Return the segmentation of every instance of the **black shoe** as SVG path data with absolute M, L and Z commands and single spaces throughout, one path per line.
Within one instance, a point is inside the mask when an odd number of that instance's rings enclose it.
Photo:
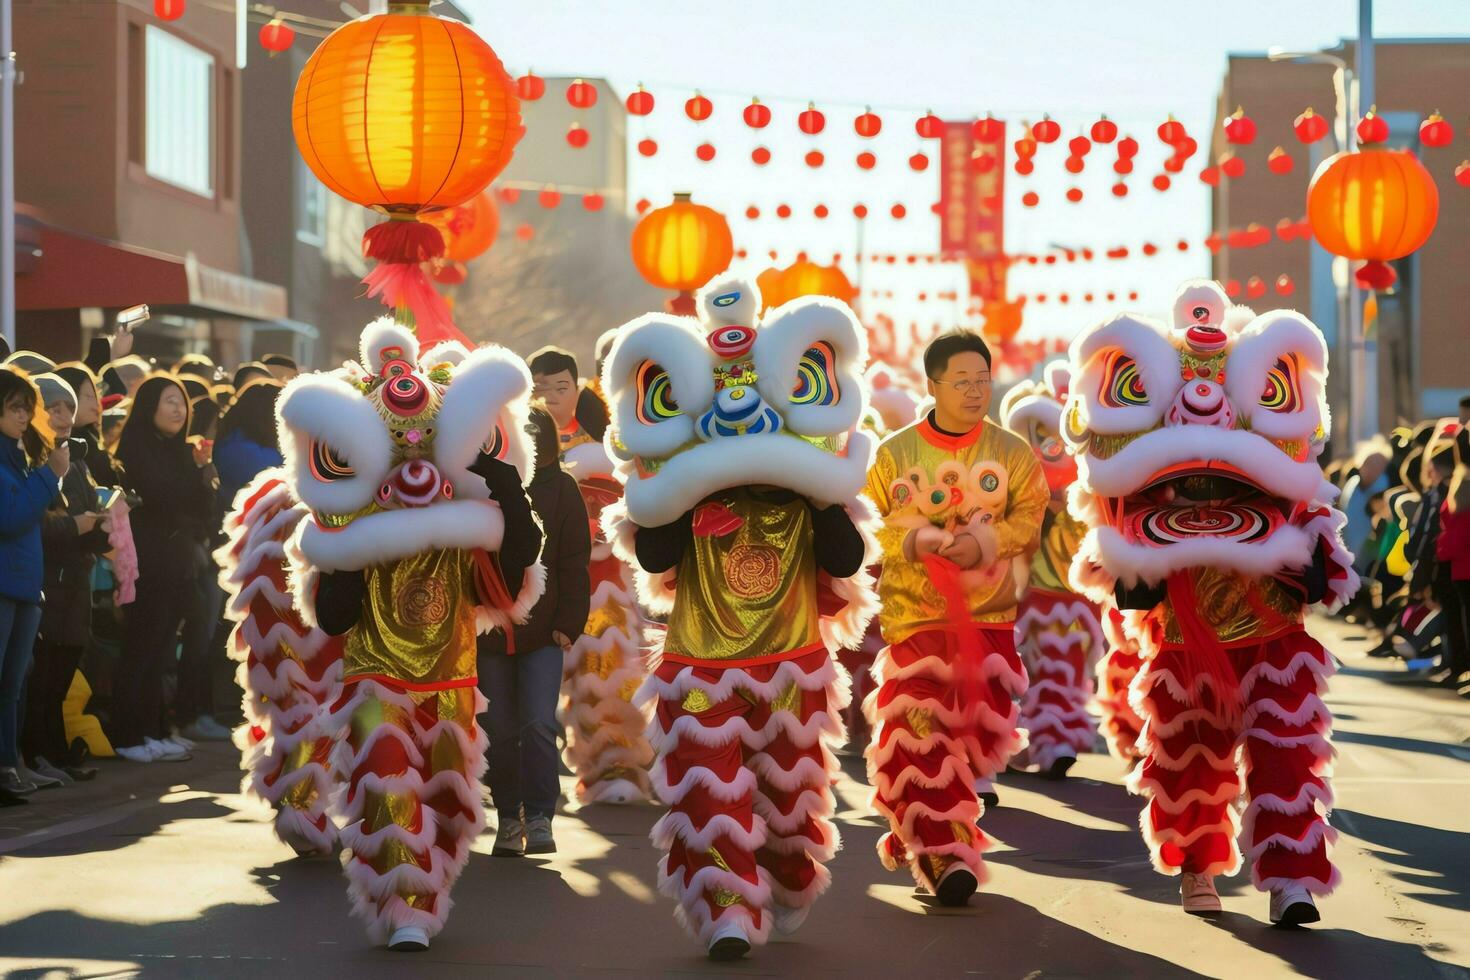
M 69 777 L 78 782 L 89 781 L 95 778 L 99 771 L 94 767 L 83 765 L 64 765 L 61 768 Z
M 947 907 L 959 907 L 965 905 L 978 888 L 978 882 L 974 874 L 967 868 L 958 868 L 947 873 L 939 883 L 936 893 L 936 897 L 941 905 Z
M 1075 756 L 1063 756 L 1056 759 L 1049 768 L 1040 772 L 1041 777 L 1048 780 L 1059 781 L 1065 779 L 1068 772 L 1077 761 Z
M 746 939 L 736 936 L 727 936 L 717 940 L 709 946 L 707 955 L 711 961 L 726 962 L 742 959 L 750 952 L 751 945 Z

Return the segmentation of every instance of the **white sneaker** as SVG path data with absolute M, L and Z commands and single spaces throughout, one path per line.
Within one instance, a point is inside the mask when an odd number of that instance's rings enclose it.
M 1212 875 L 1183 872 L 1180 891 L 1182 907 L 1187 913 L 1204 916 L 1210 916 L 1218 914 L 1223 910 Z
M 198 719 L 184 727 L 182 734 L 191 740 L 200 741 L 227 741 L 231 739 L 231 734 L 230 730 L 221 725 L 211 715 L 201 715 Z
M 196 747 L 196 743 L 191 739 L 177 732 L 161 740 L 161 741 L 175 745 L 187 751 L 191 751 Z
M 191 756 L 186 748 L 171 740 L 161 740 L 145 738 L 144 746 L 153 754 L 154 761 L 175 762 L 187 761 Z
M 45 789 L 58 788 L 64 785 L 63 780 L 32 769 L 22 763 L 17 766 L 18 774 L 22 780 L 29 780 L 38 789 Z
M 427 950 L 429 946 L 429 939 L 425 929 L 415 926 L 404 926 L 396 929 L 389 940 L 387 947 L 390 951 L 403 952 L 419 952 Z
M 1293 883 L 1280 889 L 1273 889 L 1270 894 L 1270 920 L 1273 924 L 1291 927 L 1320 921 L 1320 915 L 1310 893 L 1301 884 Z
M 732 916 L 729 920 L 719 925 L 711 938 L 708 948 L 708 959 L 715 961 L 731 961 L 741 959 L 750 951 L 751 945 L 742 921 Z
M 774 930 L 783 935 L 789 936 L 795 933 L 805 921 L 810 910 L 810 906 L 805 906 L 798 908 L 791 908 L 779 905 L 773 905 L 770 911 L 772 917 Z
M 120 747 L 114 745 L 114 751 L 117 756 L 128 761 L 140 763 L 150 763 L 158 760 L 158 756 L 147 743 L 134 746 Z

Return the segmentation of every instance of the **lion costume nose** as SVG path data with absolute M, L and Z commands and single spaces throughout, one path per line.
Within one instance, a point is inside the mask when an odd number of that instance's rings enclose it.
M 1214 379 L 1195 378 L 1186 382 L 1178 392 L 1166 416 L 1166 423 L 1174 426 L 1190 424 L 1231 428 L 1234 421 L 1234 411 L 1222 385 Z
M 448 499 L 453 497 L 452 486 L 443 477 L 435 465 L 423 459 L 411 459 L 398 466 L 380 488 L 377 495 L 379 504 L 386 506 L 394 504 L 405 507 L 420 507 L 429 505 L 441 496 Z

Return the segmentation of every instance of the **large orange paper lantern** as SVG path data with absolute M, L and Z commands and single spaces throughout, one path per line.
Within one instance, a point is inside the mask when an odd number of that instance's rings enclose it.
M 494 51 L 467 24 L 431 15 L 425 3 L 389 0 L 387 13 L 362 17 L 337 28 L 313 51 L 297 82 L 293 102 L 293 129 L 298 147 L 310 169 L 329 189 L 349 200 L 394 219 L 369 229 L 364 238 L 364 254 L 380 263 L 367 278 L 368 292 L 398 310 L 404 322 L 415 322 L 425 342 L 457 335 L 446 308 L 419 267 L 421 263 L 442 257 L 444 246 L 440 231 L 416 220 L 425 213 L 462 204 L 478 194 L 505 167 L 523 130 L 514 85 Z
M 1439 197 L 1433 177 L 1409 151 L 1372 148 L 1334 154 L 1319 166 L 1308 188 L 1307 215 L 1315 238 L 1329 253 L 1367 262 L 1356 274 L 1357 284 L 1366 289 L 1382 289 L 1392 285 L 1397 276 L 1386 262 L 1416 251 L 1429 238 L 1437 221 Z
M 782 270 L 770 266 L 758 275 L 756 282 L 762 297 L 763 309 L 781 305 L 788 299 L 784 292 Z
M 778 290 L 779 302 L 767 299 L 767 305 L 774 306 L 802 296 L 828 296 L 850 303 L 856 292 L 843 271 L 836 266 L 825 266 L 812 263 L 802 254 L 793 264 L 782 271 Z
M 656 287 L 676 291 L 679 295 L 668 304 L 671 312 L 690 315 L 694 312 L 693 292 L 728 267 L 734 253 L 732 236 L 724 215 L 712 209 L 692 202 L 688 193 L 678 193 L 671 204 L 648 212 L 633 229 L 631 251 L 634 264 L 643 278 Z
M 444 261 L 452 263 L 465 263 L 479 257 L 491 247 L 498 233 L 499 216 L 492 192 L 487 189 L 463 204 L 440 211 L 424 214 L 423 220 L 439 229 L 445 241 Z

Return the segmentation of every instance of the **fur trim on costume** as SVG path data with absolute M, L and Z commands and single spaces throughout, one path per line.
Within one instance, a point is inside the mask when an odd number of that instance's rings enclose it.
M 435 424 L 434 461 L 443 477 L 451 483 L 460 498 L 489 499 L 483 478 L 469 471 L 485 445 L 491 443 L 498 427 L 501 439 L 500 458 L 515 467 L 526 485 L 534 474 L 532 459 L 534 448 L 526 429 L 530 411 L 526 398 L 531 386 L 530 373 L 521 359 L 500 346 L 488 346 L 473 350 L 453 372 L 451 382 L 445 390 Z
M 454 340 L 445 340 L 432 345 L 423 351 L 419 358 L 419 362 L 426 369 L 431 369 L 442 364 L 447 364 L 452 368 L 463 362 L 470 352 L 461 342 Z
M 561 468 L 580 483 L 590 478 L 599 476 L 611 478 L 614 473 L 614 462 L 602 443 L 593 442 L 575 446 L 565 452 Z
M 1099 434 L 1137 433 L 1151 429 L 1161 421 L 1180 382 L 1179 355 L 1166 338 L 1166 328 L 1156 321 L 1130 314 L 1120 314 L 1079 334 L 1072 342 L 1069 354 L 1074 376 L 1063 417 L 1078 413 L 1085 422 L 1086 431 Z M 1106 368 L 1104 353 L 1115 349 L 1126 350 L 1137 366 L 1148 401 L 1143 405 L 1103 408 L 1098 397 Z M 1070 423 L 1061 427 L 1064 438 L 1076 445 L 1076 435 Z M 1087 458 L 1079 455 L 1079 463 Z
M 1319 428 L 1328 431 L 1324 390 L 1328 354 L 1325 342 L 1318 328 L 1298 312 L 1290 310 L 1274 310 L 1258 316 L 1242 329 L 1229 354 L 1224 385 L 1227 396 L 1249 424 L 1251 430 L 1268 438 L 1297 439 L 1310 436 Z M 1282 359 L 1294 361 L 1295 373 L 1293 380 L 1298 387 L 1300 409 L 1288 412 L 1274 411 L 1259 404 L 1267 373 Z
M 696 320 L 652 312 L 622 326 L 604 364 L 602 383 L 614 420 L 607 439 L 611 455 L 622 455 L 612 449 L 619 442 L 630 455 L 659 459 L 695 440 L 695 419 L 712 404 L 715 391 L 709 350 Z M 667 372 L 674 400 L 681 413 L 648 425 L 638 418 L 640 397 L 625 397 L 625 392 L 636 384 L 640 368 L 649 361 Z
M 277 404 L 277 416 L 286 472 L 292 495 L 318 513 L 350 514 L 370 505 L 392 465 L 392 440 L 375 408 L 345 378 L 331 374 L 302 374 L 288 383 Z M 312 443 L 323 442 L 352 469 L 352 475 L 324 483 L 312 474 Z
M 1080 586 L 1093 586 L 1087 563 L 1099 565 L 1115 578 L 1133 587 L 1140 582 L 1156 585 L 1172 573 L 1191 568 L 1210 566 L 1237 572 L 1252 577 L 1268 576 L 1286 569 L 1299 568 L 1310 562 L 1316 538 L 1299 528 L 1285 524 L 1266 539 L 1248 543 L 1207 536 L 1199 536 L 1164 547 L 1131 542 L 1115 529 L 1103 525 L 1088 531 L 1073 562 L 1071 578 Z M 1088 587 L 1089 595 L 1096 587 Z
M 757 283 L 743 276 L 726 274 L 715 277 L 695 293 L 695 302 L 703 321 L 710 324 L 748 326 L 755 326 L 763 306 L 762 294 Z
M 505 522 L 498 505 L 490 501 L 472 500 L 449 500 L 425 507 L 374 512 L 355 519 L 341 528 L 328 529 L 314 522 L 302 522 L 291 539 L 307 563 L 321 571 L 355 570 L 406 558 L 429 550 L 480 548 L 494 553 L 500 549 Z
M 1151 864 L 1158 873 L 1168 876 L 1179 876 L 1183 867 L 1167 864 L 1160 855 L 1163 845 L 1171 843 L 1181 849 L 1186 849 L 1208 835 L 1217 834 L 1224 836 L 1229 842 L 1228 853 L 1225 858 L 1212 862 L 1198 872 L 1203 874 L 1233 876 L 1242 867 L 1242 856 L 1236 843 L 1239 832 L 1239 821 L 1232 807 L 1225 807 L 1224 819 L 1216 823 L 1198 826 L 1185 835 L 1171 828 L 1154 829 L 1151 820 L 1151 807 L 1145 806 L 1140 813 L 1139 826 L 1149 852 Z
M 359 363 L 372 373 L 376 375 L 389 360 L 402 359 L 416 365 L 418 361 L 419 341 L 411 328 L 396 322 L 392 316 L 382 316 L 369 323 L 362 332 L 359 339 Z
M 751 356 L 759 379 L 756 385 L 766 403 L 774 407 L 791 429 L 806 436 L 838 435 L 856 428 L 867 406 L 862 373 L 867 361 L 866 334 L 849 307 L 839 300 L 818 296 L 804 296 L 786 303 L 764 315 Z M 834 375 L 836 400 L 831 404 L 793 404 L 790 395 L 796 387 L 802 356 L 821 341 L 831 345 L 835 354 Z

